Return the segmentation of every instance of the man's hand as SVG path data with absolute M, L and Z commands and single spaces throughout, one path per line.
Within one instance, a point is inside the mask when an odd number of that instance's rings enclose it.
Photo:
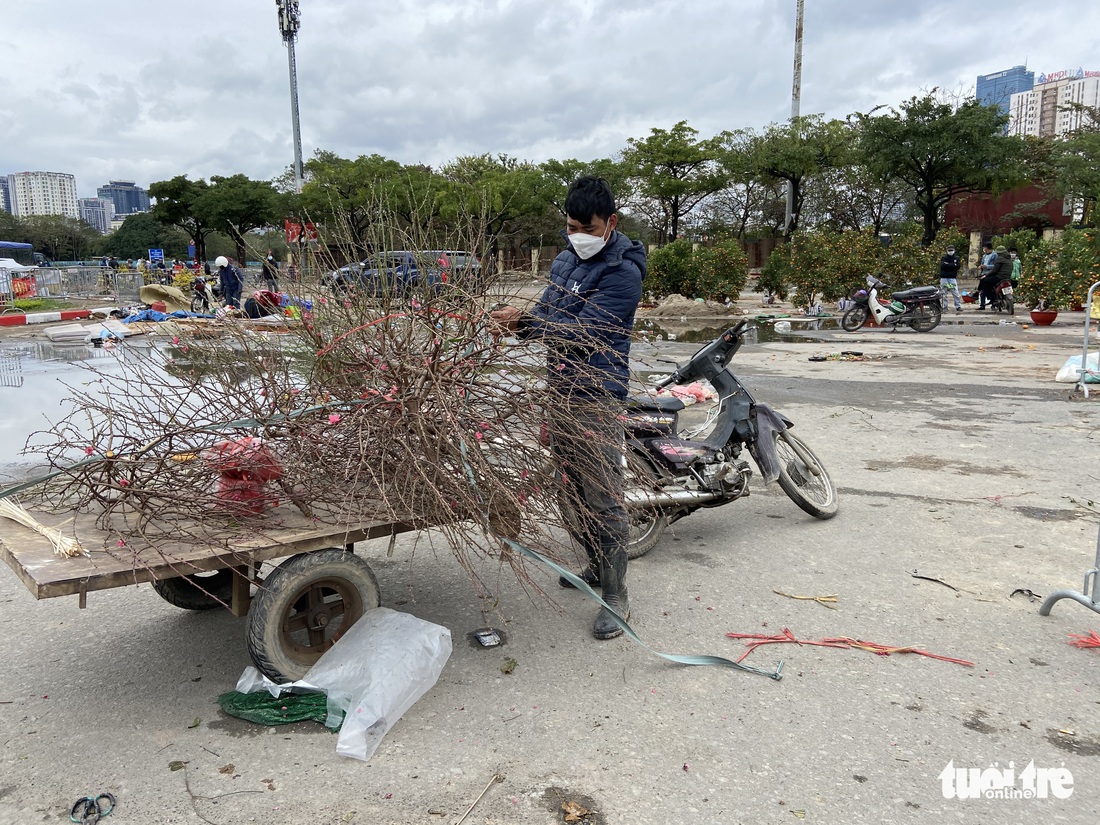
M 497 328 L 493 333 L 499 335 L 515 332 L 518 327 L 518 323 L 522 313 L 520 309 L 510 306 L 506 306 L 491 311 L 490 318 Z

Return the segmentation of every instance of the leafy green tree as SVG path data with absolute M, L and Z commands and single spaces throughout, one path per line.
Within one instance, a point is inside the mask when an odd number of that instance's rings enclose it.
M 643 139 L 628 139 L 628 147 L 622 152 L 621 163 L 632 180 L 639 198 L 650 201 L 654 208 L 648 211 L 661 242 L 680 237 L 686 218 L 708 197 L 727 185 L 729 177 L 721 162 L 723 155 L 723 136 L 699 140 L 698 132 L 682 120 L 669 130 L 653 128 L 650 135 Z
M 236 174 L 228 177 L 214 176 L 210 179 L 210 185 L 201 199 L 201 207 L 217 228 L 225 232 L 234 242 L 237 261 L 244 265 L 247 261 L 246 235 L 251 231 L 272 225 L 277 218 L 278 195 L 271 182 L 252 180 L 242 174 Z
M 798 228 L 805 201 L 805 182 L 827 170 L 843 167 L 851 163 L 852 151 L 851 129 L 843 121 L 825 120 L 818 114 L 792 119 L 788 124 L 773 124 L 767 127 L 759 140 L 751 144 L 751 162 L 757 175 L 766 181 L 783 182 L 790 187 L 793 195 L 790 225 L 784 228 L 784 234 L 790 235 Z
M 440 214 L 452 222 L 473 239 L 482 238 L 495 261 L 502 242 L 518 239 L 526 235 L 524 222 L 545 215 L 551 201 L 549 179 L 538 166 L 503 155 L 484 155 L 458 157 L 441 170 L 445 183 L 440 196 Z
M 127 216 L 119 228 L 106 237 L 103 247 L 103 254 L 123 259 L 145 257 L 149 249 L 158 248 L 164 249 L 167 258 L 185 257 L 188 238 L 178 228 L 166 226 L 155 218 L 151 213 L 135 213 Z
M 52 260 L 79 260 L 96 255 L 102 243 L 102 236 L 84 221 L 61 215 L 31 215 L 21 219 L 27 241 L 33 244 L 36 250 L 44 254 Z
M 741 239 L 753 232 L 771 234 L 782 222 L 784 211 L 784 193 L 777 184 L 758 175 L 755 164 L 755 153 L 761 137 L 750 130 L 738 130 L 718 135 L 722 150 L 720 162 L 725 170 L 727 180 L 724 186 L 707 199 L 703 208 L 705 231 L 710 235 L 727 233 Z
M 879 114 L 880 107 L 866 114 L 856 114 L 862 160 L 870 172 L 885 180 L 895 178 L 906 182 L 923 219 L 922 245 L 928 246 L 933 243 L 942 224 L 943 209 L 954 196 L 966 192 L 988 191 L 1013 185 L 1020 179 L 1023 144 L 1020 139 L 1001 134 L 1008 117 L 997 108 L 984 106 L 971 97 L 957 105 L 939 100 L 932 94 L 909 99 L 898 108 Z
M 1097 204 L 1100 199 L 1100 108 L 1074 104 L 1070 108 L 1082 115 L 1084 126 L 1062 140 L 1051 142 L 1050 160 L 1053 170 L 1054 188 L 1057 194 L 1070 197 L 1080 203 L 1082 214 L 1082 225 L 1095 227 L 1098 221 Z
M 148 193 L 155 201 L 150 213 L 163 224 L 180 228 L 195 243 L 197 260 L 203 261 L 208 260 L 206 246 L 207 238 L 218 229 L 218 219 L 210 213 L 206 196 L 210 187 L 204 179 L 192 181 L 185 175 L 179 175 L 169 180 L 155 182 L 150 185 Z

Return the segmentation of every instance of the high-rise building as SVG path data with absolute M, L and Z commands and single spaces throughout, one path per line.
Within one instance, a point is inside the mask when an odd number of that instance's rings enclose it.
M 10 213 L 12 210 L 8 181 L 6 175 L 0 175 L 0 209 L 6 212 Z
M 145 189 L 136 185 L 134 181 L 113 180 L 108 185 L 97 187 L 97 197 L 109 199 L 113 202 L 116 215 L 123 215 L 150 211 L 150 199 Z
M 990 106 L 997 106 L 1004 112 L 1008 112 L 1011 94 L 1030 91 L 1033 87 L 1035 79 L 1034 73 L 1021 64 L 1009 69 L 990 74 L 977 77 L 976 90 L 976 97 L 980 103 Z
M 80 198 L 79 202 L 80 218 L 103 234 L 107 234 L 110 230 L 114 215 L 114 205 L 111 200 L 103 198 Z
M 63 215 L 74 218 L 79 218 L 75 179 L 74 175 L 66 173 L 34 171 L 11 173 L 7 177 L 12 213 L 19 216 L 38 215 Z
M 1087 124 L 1087 114 L 1073 104 L 1091 108 L 1100 107 L 1100 71 L 1077 70 L 1046 74 L 1040 74 L 1038 83 L 1030 91 L 1013 94 L 1010 100 L 1008 133 L 1016 136 L 1059 137 L 1076 130 Z

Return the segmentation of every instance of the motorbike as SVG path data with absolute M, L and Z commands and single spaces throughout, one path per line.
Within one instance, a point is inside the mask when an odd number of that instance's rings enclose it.
M 192 282 L 192 296 L 190 306 L 191 312 L 198 313 L 210 313 L 215 303 L 215 290 L 205 278 L 201 277 L 196 277 Z
M 713 385 L 719 400 L 710 434 L 701 440 L 684 438 L 679 431 L 679 413 L 686 406 L 680 398 L 649 395 L 630 399 L 623 419 L 626 430 L 625 473 L 625 502 L 631 522 L 627 551 L 630 558 L 636 558 L 651 550 L 671 523 L 702 508 L 722 506 L 748 495 L 752 470 L 744 457 L 751 457 L 767 482 L 775 481 L 796 505 L 816 519 L 831 519 L 838 511 L 838 492 L 820 460 L 800 438 L 791 432 L 792 422 L 755 398 L 728 367 L 746 337 L 747 321 L 742 321 L 702 348 L 658 385 L 657 389 L 704 380 Z
M 1014 316 L 1014 307 L 1013 282 L 1009 279 L 1003 279 L 995 286 L 992 298 L 989 304 L 991 310 L 995 312 L 1006 312 L 1009 316 Z
M 879 290 L 889 290 L 888 286 L 876 277 L 868 275 L 866 279 L 868 289 L 860 289 L 850 294 L 853 304 L 841 318 L 841 328 L 851 333 L 859 329 L 871 319 L 880 325 L 890 327 L 908 326 L 918 332 L 926 332 L 935 328 L 942 320 L 941 290 L 934 286 L 917 287 L 893 292 L 889 301 L 878 298 Z

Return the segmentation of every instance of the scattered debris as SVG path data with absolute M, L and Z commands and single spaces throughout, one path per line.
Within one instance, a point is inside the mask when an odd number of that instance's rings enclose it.
M 816 362 L 829 361 L 870 361 L 885 360 L 897 357 L 892 354 L 883 354 L 867 355 L 861 352 L 853 351 L 841 351 L 843 352 L 811 356 L 808 360 Z
M 465 812 L 455 823 L 455 825 L 461 825 L 467 818 L 477 804 L 489 790 L 492 785 L 505 779 L 504 775 L 498 773 L 493 775 L 489 782 L 482 791 Z
M 1094 629 L 1087 634 L 1080 635 L 1076 634 L 1069 634 L 1070 638 L 1069 644 L 1082 649 L 1091 648 L 1100 649 L 1100 637 Z
M 502 674 L 509 675 L 514 671 L 518 663 L 514 658 L 508 658 L 500 667 L 499 669 Z
M 1009 593 L 1009 598 L 1011 598 L 1018 594 L 1026 595 L 1029 601 L 1030 602 L 1041 601 L 1043 597 L 1040 595 L 1035 593 L 1029 589 L 1022 588 L 1018 588 Z
M 956 592 L 961 592 L 959 588 L 954 586 L 939 578 L 921 575 L 915 570 L 910 574 L 913 578 L 938 583 Z
M 562 803 L 562 809 L 565 815 L 563 820 L 568 823 L 572 823 L 579 822 L 586 818 L 591 812 L 586 808 L 574 801 L 567 801 Z
M 807 596 L 790 594 L 773 589 L 773 593 L 795 600 L 800 600 L 813 601 L 829 609 L 836 609 L 835 605 L 838 601 L 838 596 L 834 594 L 821 596 Z
M 801 646 L 814 646 L 847 649 L 855 648 L 868 651 L 883 656 L 888 656 L 894 653 L 911 653 L 942 661 L 973 667 L 974 662 L 940 655 L 910 646 L 892 647 L 864 640 L 859 640 L 848 637 L 828 637 L 817 640 L 801 640 L 796 638 L 789 628 L 784 628 L 782 633 L 774 635 L 739 633 L 726 633 L 727 638 L 748 640 L 746 652 L 736 660 L 738 664 L 759 646 L 776 643 L 792 643 Z

